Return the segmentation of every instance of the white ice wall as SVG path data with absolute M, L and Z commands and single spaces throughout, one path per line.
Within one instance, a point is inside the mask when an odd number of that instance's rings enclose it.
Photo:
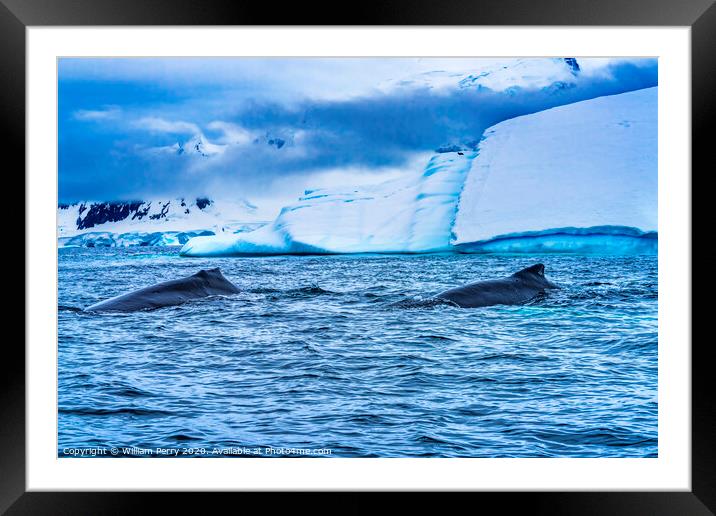
M 434 155 L 422 171 L 406 170 L 404 178 L 369 187 L 308 191 L 298 202 L 283 209 L 274 222 L 253 232 L 192 238 L 181 250 L 184 256 L 303 253 L 422 252 L 447 251 L 459 244 L 462 251 L 525 252 L 565 252 L 582 249 L 626 252 L 655 249 L 656 239 L 631 241 L 657 228 L 657 87 L 571 104 L 502 122 L 487 130 L 477 152 L 453 152 Z M 466 244 L 530 232 L 547 232 L 559 228 L 578 228 L 551 238 L 543 234 L 529 242 L 504 241 L 491 247 L 469 248 Z M 598 226 L 603 227 L 591 233 L 582 229 Z
M 505 121 L 487 130 L 461 194 L 454 229 L 454 244 L 484 241 L 502 235 L 567 227 L 627 226 L 646 231 L 657 231 L 657 87 L 611 96 L 601 97 L 555 108 Z
M 476 153 L 467 151 L 460 154 L 456 152 L 433 155 L 422 171 L 405 171 L 405 178 L 369 187 L 308 191 L 296 204 L 286 207 L 272 224 L 253 232 L 238 235 L 198 237 L 189 241 L 181 251 L 186 256 L 299 253 L 424 252 L 448 250 L 458 197 Z

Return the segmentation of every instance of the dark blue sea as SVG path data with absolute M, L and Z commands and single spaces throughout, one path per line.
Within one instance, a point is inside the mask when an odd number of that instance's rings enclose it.
M 332 457 L 657 457 L 657 256 L 589 256 L 403 255 L 307 256 L 196 259 L 179 257 L 177 248 L 67 248 L 59 250 L 58 455 L 62 457 L 91 456 L 142 457 L 150 456 L 263 457 L 311 456 Z M 128 314 L 88 313 L 72 311 L 124 292 L 217 266 L 242 292 L 238 295 L 197 300 L 180 306 Z M 444 289 L 483 279 L 501 278 L 540 261 L 546 265 L 546 276 L 562 288 L 523 305 L 468 309 L 423 301 Z

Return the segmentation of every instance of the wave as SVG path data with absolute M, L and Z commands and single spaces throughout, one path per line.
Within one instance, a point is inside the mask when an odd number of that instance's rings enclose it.
M 123 415 L 158 417 L 172 415 L 172 412 L 155 409 L 149 409 L 137 407 L 120 407 L 113 409 L 108 409 L 98 408 L 94 409 L 90 408 L 59 408 L 58 413 L 62 414 L 88 416 Z
M 114 385 L 110 386 L 100 387 L 101 391 L 107 394 L 130 398 L 147 397 L 154 397 L 156 394 L 131 386 L 119 386 Z
M 312 286 L 299 287 L 285 290 L 266 287 L 260 287 L 247 290 L 246 292 L 254 294 L 267 294 L 272 295 L 273 298 L 286 297 L 309 297 L 325 295 L 341 295 L 344 293 L 327 290 L 316 285 L 310 285 Z
M 431 309 L 445 306 L 456 307 L 459 305 L 449 300 L 438 298 L 414 299 L 405 299 L 390 304 L 389 307 L 397 309 Z
M 60 312 L 64 311 L 75 312 L 82 312 L 83 308 L 65 305 L 58 305 L 58 311 Z

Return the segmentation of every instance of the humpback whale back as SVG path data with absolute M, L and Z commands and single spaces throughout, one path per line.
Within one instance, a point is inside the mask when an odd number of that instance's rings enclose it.
M 190 276 L 163 282 L 128 293 L 88 306 L 85 311 L 109 311 L 128 312 L 177 305 L 190 300 L 215 295 L 223 295 L 239 293 L 239 289 L 225 278 L 218 268 L 202 270 Z
M 528 301 L 546 289 L 559 288 L 545 277 L 544 273 L 545 267 L 540 263 L 521 270 L 506 278 L 493 280 L 482 281 L 447 290 L 437 295 L 437 299 L 444 299 L 464 308 L 471 308 L 482 307 L 500 304 L 518 304 Z

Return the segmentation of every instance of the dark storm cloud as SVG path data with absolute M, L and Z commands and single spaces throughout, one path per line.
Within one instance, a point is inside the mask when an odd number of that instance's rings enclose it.
M 101 109 L 82 109 L 76 98 L 68 96 L 66 118 L 60 137 L 60 192 L 65 199 L 140 196 L 145 192 L 160 193 L 195 192 L 219 184 L 228 189 L 240 189 L 250 194 L 282 178 L 339 167 L 361 167 L 365 169 L 400 166 L 418 152 L 453 144 L 473 145 L 486 128 L 503 120 L 571 102 L 657 85 L 657 64 L 655 60 L 635 63 L 617 62 L 598 74 L 556 83 L 546 88 L 533 90 L 512 88 L 499 92 L 484 88 L 443 91 L 399 88 L 391 92 L 341 100 L 273 102 L 224 97 L 222 102 L 179 101 L 169 94 L 165 99 L 152 88 L 152 103 L 138 104 L 136 86 L 129 92 L 114 84 L 119 94 L 101 98 Z M 187 152 L 173 152 L 170 145 L 192 141 L 198 138 L 205 144 L 219 144 L 221 152 L 202 154 Z M 245 133 L 238 142 L 229 133 L 213 127 L 209 122 L 217 120 L 232 124 Z M 159 112 L 162 118 L 147 116 Z

